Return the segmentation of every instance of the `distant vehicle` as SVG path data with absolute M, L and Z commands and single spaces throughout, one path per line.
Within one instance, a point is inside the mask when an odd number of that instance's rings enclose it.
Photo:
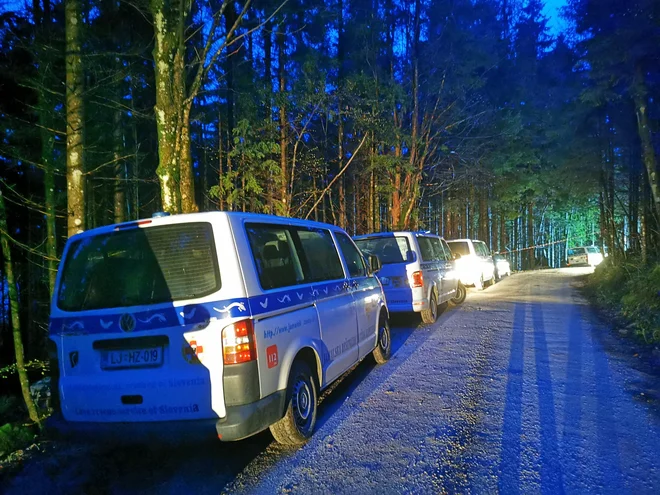
M 51 307 L 50 328 L 51 356 L 56 359 L 54 388 L 59 399 L 58 412 L 51 417 L 50 426 L 57 431 L 99 438 L 120 433 L 159 438 L 210 436 L 225 441 L 239 440 L 269 428 L 277 441 L 284 444 L 302 444 L 314 431 L 319 393 L 369 354 L 380 364 L 388 360 L 392 346 L 383 289 L 373 272 L 380 263 L 372 257 L 370 269 L 352 239 L 338 227 L 310 221 L 244 213 L 210 212 L 147 219 L 97 228 L 71 237 L 65 247 Z
M 590 266 L 595 267 L 603 261 L 603 257 L 597 246 L 585 246 L 583 247 L 576 247 L 568 250 L 568 259 L 567 266 Z
M 466 299 L 466 289 L 460 282 L 456 273 L 450 249 L 442 238 L 435 234 L 403 231 L 388 233 L 377 233 L 354 237 L 354 240 L 362 252 L 369 256 L 377 256 L 382 265 L 377 274 L 383 286 L 389 312 L 419 312 L 424 323 L 430 324 L 436 321 L 440 310 L 450 302 L 458 305 Z
M 456 266 L 461 282 L 465 285 L 471 285 L 480 290 L 495 283 L 495 265 L 491 254 L 486 245 L 483 241 L 468 239 L 457 239 L 455 240 L 448 240 L 447 243 L 456 258 Z
M 493 260 L 495 264 L 495 271 L 496 279 L 499 280 L 506 276 L 511 275 L 511 270 L 509 261 L 503 256 L 499 254 L 493 255 Z

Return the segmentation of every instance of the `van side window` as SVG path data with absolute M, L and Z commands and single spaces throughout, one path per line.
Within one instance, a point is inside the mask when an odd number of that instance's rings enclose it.
M 418 237 L 418 242 L 420 247 L 421 255 L 423 261 L 436 261 L 439 257 L 434 251 L 432 243 L 431 238 L 427 237 L 422 237 Z
M 348 236 L 340 232 L 334 232 L 345 260 L 351 277 L 362 277 L 367 275 L 366 268 L 363 256 L 353 243 Z
M 440 242 L 442 246 L 445 253 L 445 260 L 450 261 L 454 260 L 453 259 L 453 255 L 449 246 L 445 240 L 441 238 Z
M 296 285 L 303 283 L 304 279 L 302 267 L 289 228 L 285 226 L 264 224 L 257 224 L 247 223 L 246 228 L 252 253 L 262 288 L 266 290 Z
M 298 227 L 294 228 L 299 239 L 305 261 L 305 282 L 317 282 L 331 280 L 335 280 L 344 278 L 344 273 L 338 253 L 329 230 L 321 229 L 313 229 Z
M 487 247 L 484 242 L 474 242 L 475 250 L 476 251 L 478 255 L 486 257 L 489 256 L 488 248 Z
M 434 251 L 436 258 L 442 261 L 446 261 L 449 259 L 445 251 L 440 239 L 433 237 L 435 238 L 430 238 Z

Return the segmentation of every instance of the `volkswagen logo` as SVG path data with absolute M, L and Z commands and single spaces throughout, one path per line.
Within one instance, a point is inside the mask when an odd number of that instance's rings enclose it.
M 120 319 L 119 324 L 120 328 L 125 332 L 132 332 L 135 328 L 136 322 L 135 317 L 131 314 L 123 314 Z

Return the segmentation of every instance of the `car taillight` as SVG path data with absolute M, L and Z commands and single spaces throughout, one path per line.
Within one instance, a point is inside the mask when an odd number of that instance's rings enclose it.
M 423 272 L 421 271 L 417 271 L 412 273 L 412 287 L 415 288 L 423 287 L 424 285 L 423 276 Z
M 244 363 L 255 360 L 257 358 L 255 345 L 254 332 L 252 320 L 247 320 L 239 321 L 222 329 L 222 338 L 224 362 L 225 365 Z

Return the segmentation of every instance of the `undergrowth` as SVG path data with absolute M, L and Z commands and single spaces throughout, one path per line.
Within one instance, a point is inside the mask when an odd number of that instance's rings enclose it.
M 656 262 L 643 264 L 640 259 L 630 257 L 624 260 L 614 260 L 609 256 L 596 269 L 593 275 L 588 278 L 587 289 L 599 305 L 612 309 L 631 323 L 635 331 L 636 335 L 648 343 L 660 343 L 660 263 Z

